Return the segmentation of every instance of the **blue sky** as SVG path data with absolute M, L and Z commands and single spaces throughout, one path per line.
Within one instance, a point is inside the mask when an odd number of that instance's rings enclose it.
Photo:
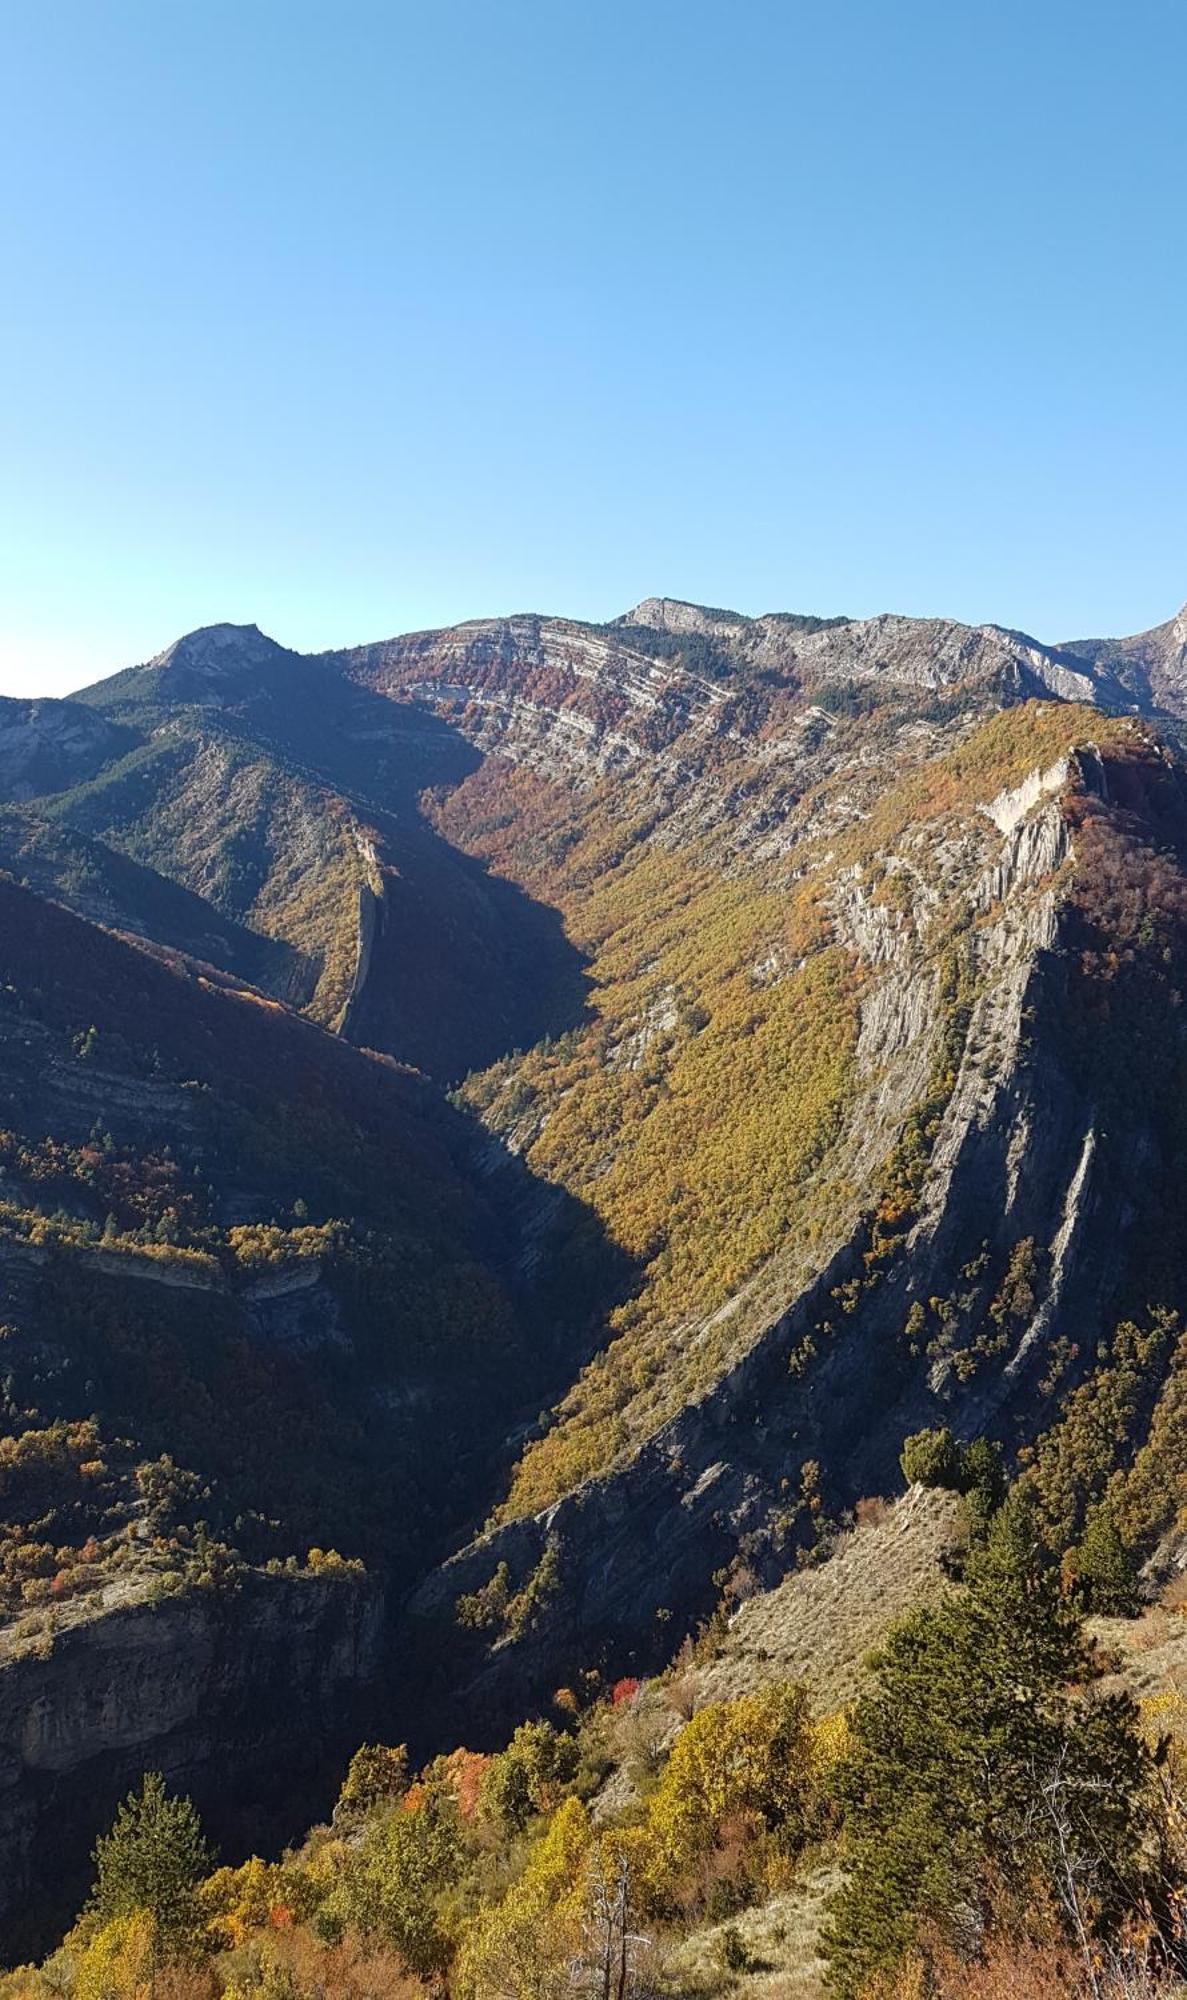
M 252 621 L 302 650 L 483 614 L 531 608 L 606 618 L 653 591 L 757 610 L 941 613 L 1020 625 L 1049 638 L 1139 628 L 1170 615 L 1187 594 L 1187 10 L 1179 0 L 780 0 L 420 0 L 0 0 L 0 358 L 0 690 L 61 691 L 152 653 L 182 630 L 221 619 Z

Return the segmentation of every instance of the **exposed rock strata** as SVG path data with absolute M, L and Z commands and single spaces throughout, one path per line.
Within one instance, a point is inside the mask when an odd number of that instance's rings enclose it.
M 584 1021 L 584 966 L 555 909 L 448 840 L 440 795 L 486 772 L 491 825 L 516 811 L 511 779 L 527 773 L 556 809 L 530 828 L 528 868 L 575 833 L 552 822 L 588 805 L 620 844 L 705 853 L 721 879 L 758 875 L 773 901 L 812 884 L 855 982 L 852 1089 L 818 1175 L 829 1225 L 818 1241 L 794 1233 L 716 1309 L 675 1329 L 684 1351 L 713 1353 L 713 1374 L 675 1415 L 543 1513 L 482 1535 L 420 1585 L 398 1633 L 409 1712 L 382 1718 L 388 1733 L 492 1740 L 585 1660 L 653 1666 L 713 1601 L 713 1575 L 743 1549 L 773 1582 L 811 1534 L 801 1481 L 816 1463 L 828 1512 L 894 1485 L 902 1434 L 928 1421 L 1022 1440 L 1038 1421 L 1051 1336 L 1069 1318 L 1095 1327 L 1116 1286 L 1151 1149 L 1139 1102 L 1107 1119 L 1066 1035 L 1079 973 L 1068 943 L 1073 847 L 1068 794 L 1105 794 L 1106 765 L 1090 741 L 962 813 L 912 817 L 853 861 L 893 777 L 963 743 L 984 719 L 1038 694 L 1109 710 L 1187 705 L 1187 631 L 1181 619 L 1133 641 L 1058 649 L 1002 629 L 943 620 L 755 618 L 652 599 L 606 627 L 533 617 L 487 620 L 309 660 L 247 627 L 210 627 L 74 704 L 0 716 L 0 795 L 28 799 L 76 844 L 42 851 L 43 885 L 150 845 L 156 879 L 185 886 L 178 935 L 211 941 L 216 962 L 237 971 L 246 934 L 268 933 L 258 983 L 356 1038 L 449 1080 Z M 149 1763 L 195 1793 L 219 1829 L 227 1793 L 264 1798 L 300 1743 L 318 1758 L 357 1736 L 353 1700 L 380 1662 L 380 1608 L 365 1590 L 254 1577 L 239 1598 L 112 1602 L 91 1623 L 66 1621 L 47 1654 L 11 1658 L 0 1670 L 0 1868 L 19 1897 L 51 1835 L 81 1855 L 119 1792 Z M 7 1117 L 50 1102 L 59 1129 L 82 1140 L 100 1117 L 127 1129 L 193 1137 L 200 1126 L 187 1086 L 68 1067 L 47 1078 L 36 1028 L 18 1016 L 3 1023 Z M 509 1186 L 506 1260 L 524 1286 L 542 1286 L 554 1218 L 571 1198 L 517 1165 L 550 1116 L 547 1102 L 521 1106 L 500 1139 L 479 1133 L 477 1172 L 488 1187 Z M 1033 1238 L 1042 1272 L 1036 1308 L 990 1359 L 905 1337 L 912 1310 L 948 1305 L 971 1333 L 1010 1252 Z M 293 1354 L 349 1346 L 343 1315 L 316 1267 L 242 1287 L 245 1325 Z M 905 1239 L 880 1267 L 870 1219 L 891 1150 L 919 1106 L 928 1106 L 928 1159 Z M 545 1613 L 515 1638 L 458 1634 L 456 1599 L 484 1585 L 502 1560 L 516 1591 L 553 1569 Z M 605 1055 L 607 1069 L 633 1082 L 681 1018 L 677 983 L 657 970 Z M 754 993 L 793 977 L 802 963 L 777 925 L 746 949 Z M 380 1383 L 372 1411 L 438 1421 L 425 1368 Z M 87 912 L 143 930 L 148 882 L 106 875 Z M 28 1295 L 44 1253 L 2 1247 L 4 1297 Z M 557 1311 L 557 1372 L 587 1359 L 589 1337 Z M 95 1251 L 105 1281 L 159 1273 Z M 502 1457 L 518 1450 L 532 1413 L 510 1412 Z
M 969 1436 L 990 1422 L 1008 1441 L 1033 1423 L 1035 1383 L 1057 1313 L 1095 1317 L 1124 1265 L 1124 1236 L 1090 1228 L 1093 1213 L 1132 1214 L 1127 1188 L 1145 1143 L 1141 1130 L 1099 1132 L 1095 1105 L 1060 1057 L 1070 967 L 1061 945 L 1070 833 L 1056 785 L 1100 783 L 1092 755 L 1050 773 L 1036 772 L 996 822 L 969 900 L 987 919 L 965 936 L 972 995 L 955 1078 L 943 1108 L 905 1251 L 853 1305 L 838 1312 L 836 1289 L 861 1275 L 869 1189 L 906 1113 L 924 1094 L 943 1022 L 936 973 L 926 956 L 927 906 L 913 923 L 866 902 L 856 881 L 842 882 L 835 909 L 852 947 L 873 976 L 862 998 L 857 1067 L 862 1079 L 828 1172 L 854 1192 L 848 1222 L 814 1265 L 791 1245 L 730 1304 L 737 1356 L 713 1384 L 646 1441 L 540 1515 L 491 1530 L 421 1587 L 413 1602 L 412 1646 L 457 1645 L 454 1606 L 505 1561 L 513 1588 L 522 1589 L 550 1550 L 556 1594 L 534 1632 L 470 1651 L 450 1723 L 477 1712 L 496 1733 L 529 1691 L 542 1701 L 562 1671 L 576 1632 L 586 1650 L 603 1646 L 616 1666 L 655 1667 L 677 1630 L 711 1608 L 713 1573 L 740 1551 L 766 1547 L 776 1575 L 789 1507 L 791 1534 L 802 1466 L 820 1466 L 827 1505 L 840 1508 L 893 1486 L 902 1435 L 926 1423 L 947 1422 Z M 999 1273 L 1012 1246 L 1027 1237 L 1041 1248 L 1046 1276 L 1035 1314 L 1001 1358 L 963 1378 L 944 1357 L 915 1359 L 902 1331 L 912 1305 L 952 1291 L 957 1272 L 979 1259 Z M 805 1370 L 794 1364 L 807 1339 L 814 1354 Z

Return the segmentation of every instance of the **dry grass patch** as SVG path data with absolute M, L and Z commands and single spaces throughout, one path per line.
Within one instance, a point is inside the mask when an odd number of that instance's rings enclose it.
M 749 1600 L 736 1612 L 718 1657 L 696 1672 L 696 1704 L 732 1698 L 767 1680 L 800 1680 L 808 1687 L 816 1712 L 825 1713 L 845 1705 L 857 1691 L 865 1658 L 897 1619 L 947 1586 L 944 1562 L 964 1541 L 964 1505 L 955 1493 L 915 1488 L 887 1509 L 883 1518 L 855 1528 L 821 1567 L 793 1573 L 777 1588 Z

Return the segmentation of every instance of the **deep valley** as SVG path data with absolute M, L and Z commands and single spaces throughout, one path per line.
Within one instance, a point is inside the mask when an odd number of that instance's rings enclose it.
M 460 1750 L 486 1759 L 542 1716 L 602 1765 L 583 1791 L 562 1757 L 512 1832 L 540 1813 L 642 1811 L 697 1710 L 804 1680 L 817 1725 L 852 1699 L 864 1656 L 911 1607 L 952 1590 L 1008 1485 L 1027 1496 L 1053 1574 L 1109 1519 L 1149 1625 L 1186 1557 L 1187 1223 L 1179 1188 L 1187 1121 L 1187 612 L 1136 638 L 1045 644 L 1006 628 L 910 618 L 758 617 L 652 598 L 607 624 L 511 616 L 320 655 L 292 654 L 251 627 L 211 626 L 65 701 L 0 701 L 0 1930 L 9 1960 L 52 1950 L 83 1902 L 92 1845 L 146 1770 L 194 1799 L 227 1864 L 279 1852 L 328 1815 L 358 1744 L 406 1745 L 415 1769 Z M 402 1951 L 400 1974 L 478 1996 L 552 1990 L 484 1983 L 462 1958 Z M 739 1909 L 792 1894 L 770 1851 Z M 955 1457 L 908 1477 L 920 1435 Z M 664 1992 L 718 1992 L 689 1961 Z M 702 1930 L 732 1916 L 707 1890 L 693 1905 Z M 823 1819 L 800 1843 L 825 1872 Z M 325 1937 L 367 1935 L 356 1909 Z

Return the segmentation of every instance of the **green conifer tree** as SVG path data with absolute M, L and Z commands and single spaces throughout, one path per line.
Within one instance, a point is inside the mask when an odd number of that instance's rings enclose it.
M 1080 1544 L 1070 1554 L 1068 1569 L 1078 1597 L 1085 1610 L 1106 1616 L 1131 1617 L 1137 1614 L 1139 1602 L 1134 1565 L 1120 1533 L 1111 1503 L 1104 1499 L 1089 1512 Z
M 969 1560 L 966 1591 L 911 1615 L 891 1632 L 853 1717 L 853 1745 L 841 1783 L 849 1876 L 833 1907 L 825 1945 L 833 1991 L 849 2000 L 914 1949 L 926 1931 L 958 1950 L 976 1950 L 1003 1903 L 1023 1914 L 1038 1890 L 1060 1912 L 1075 1943 L 1083 1926 L 1107 1935 L 1138 1898 L 1150 1769 L 1128 1696 L 1091 1696 L 1092 1668 L 1076 1612 L 1060 1595 L 1057 1577 L 1044 1565 L 1033 1507 L 1017 1490 L 995 1517 L 986 1547 Z
M 118 1810 L 110 1832 L 98 1840 L 94 1852 L 96 1878 L 89 1907 L 102 1924 L 143 1911 L 152 1917 L 162 1959 L 186 1956 L 199 1929 L 195 1890 L 210 1868 L 211 1858 L 194 1805 L 187 1797 L 169 1797 L 161 1773 L 146 1773 L 139 1792 L 131 1792 Z

